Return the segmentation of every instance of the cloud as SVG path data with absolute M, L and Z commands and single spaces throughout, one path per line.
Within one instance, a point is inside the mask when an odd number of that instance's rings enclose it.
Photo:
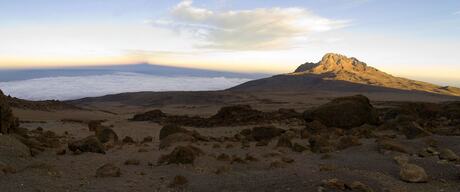
M 460 11 L 457 11 L 452 14 L 454 15 L 460 15 Z
M 304 39 L 313 34 L 329 31 L 342 28 L 348 25 L 350 21 L 329 19 L 317 15 L 306 9 L 294 7 L 290 8 L 260 8 L 248 10 L 215 11 L 193 6 L 193 1 L 189 0 L 184 0 L 174 7 L 171 11 L 168 19 L 164 19 L 156 20 L 152 22 L 155 26 L 160 26 L 170 28 L 184 33 L 193 34 L 195 38 L 203 40 L 196 46 L 202 48 L 234 50 L 280 49 L 292 46 L 296 39 L 300 38 Z
M 15 97 L 31 100 L 46 100 L 50 99 L 65 100 L 106 95 L 127 92 L 150 91 L 188 91 L 217 90 L 226 89 L 250 80 L 242 78 L 210 77 L 170 77 L 147 75 L 135 73 L 116 73 L 114 74 L 86 76 L 62 77 L 54 77 L 40 78 L 20 81 L 4 82 L 0 82 L 0 87 L 5 93 Z

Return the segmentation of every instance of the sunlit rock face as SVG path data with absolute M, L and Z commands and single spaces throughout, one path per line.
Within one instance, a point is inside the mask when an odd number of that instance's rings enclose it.
M 396 77 L 369 66 L 365 63 L 353 57 L 347 57 L 343 55 L 333 53 L 329 53 L 323 56 L 322 60 L 317 63 L 305 63 L 297 68 L 294 73 L 290 73 L 289 75 L 304 75 L 313 74 L 320 75 L 327 80 L 338 80 L 362 84 L 393 88 L 407 90 L 414 90 L 451 95 L 455 95 L 460 96 L 460 89 L 453 87 L 443 87 L 428 83 L 402 78 Z

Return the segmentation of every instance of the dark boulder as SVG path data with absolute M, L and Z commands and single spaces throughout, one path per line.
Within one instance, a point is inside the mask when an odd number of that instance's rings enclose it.
M 158 159 L 158 164 L 162 165 L 163 164 L 193 164 L 196 158 L 202 154 L 204 154 L 202 150 L 196 147 L 192 146 L 188 145 L 190 146 L 179 146 L 174 149 L 170 154 L 161 156 L 159 160 Z
M 178 133 L 191 134 L 192 134 L 191 131 L 189 131 L 179 126 L 170 124 L 169 125 L 165 125 L 160 131 L 159 135 L 159 139 L 161 140 L 169 136 L 170 135 Z
M 68 146 L 69 150 L 73 152 L 87 152 L 100 153 L 105 154 L 105 149 L 102 143 L 94 136 L 90 136 L 80 140 L 79 140 L 69 143 Z
M 267 126 L 263 127 L 254 127 L 252 130 L 252 137 L 257 141 L 266 140 L 270 140 L 275 137 L 279 136 L 285 132 L 285 130 L 271 126 Z
M 350 128 L 357 127 L 367 123 L 370 124 L 378 124 L 378 116 L 377 112 L 370 103 L 369 99 L 367 97 L 360 95 L 354 96 L 337 98 L 326 104 L 320 106 L 312 110 L 309 110 L 304 113 L 304 118 L 307 122 L 311 122 L 314 120 L 318 120 L 323 124 L 329 127 Z
M 7 134 L 14 131 L 19 125 L 19 122 L 17 118 L 15 117 L 14 116 L 9 104 L 7 98 L 0 89 L 0 133 L 5 134 Z

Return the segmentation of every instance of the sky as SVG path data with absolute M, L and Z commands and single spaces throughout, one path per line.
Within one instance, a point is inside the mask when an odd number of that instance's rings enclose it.
M 454 0 L 273 0 L 90 0 L 0 0 L 0 68 L 36 68 L 141 63 L 242 72 L 281 73 L 291 72 L 299 65 L 306 62 L 317 62 L 326 53 L 333 52 L 355 57 L 379 69 L 395 75 L 444 84 L 460 85 L 460 62 L 458 58 L 460 51 L 460 1 Z

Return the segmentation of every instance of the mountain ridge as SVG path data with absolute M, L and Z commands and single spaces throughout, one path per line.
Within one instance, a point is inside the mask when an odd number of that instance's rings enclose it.
M 296 89 L 307 89 L 311 88 L 320 89 L 331 89 L 330 86 L 345 90 L 348 88 L 353 90 L 358 88 L 361 92 L 366 90 L 365 86 L 358 86 L 363 85 L 374 86 L 378 88 L 386 88 L 410 91 L 419 91 L 445 95 L 460 96 L 460 88 L 448 86 L 440 86 L 433 84 L 394 76 L 379 70 L 353 57 L 348 57 L 340 54 L 332 53 L 327 53 L 322 57 L 321 61 L 314 63 L 308 62 L 298 67 L 294 72 L 268 78 L 274 84 L 278 84 L 277 87 L 282 87 L 283 82 L 277 82 L 283 78 L 287 87 L 292 87 Z M 260 90 L 265 89 L 253 82 L 263 82 L 256 80 L 231 88 L 231 90 L 250 90 L 249 86 Z M 264 85 L 266 89 L 274 90 L 265 81 Z M 292 85 L 295 83 L 304 83 L 304 85 Z M 279 76 L 285 76 L 282 78 Z

